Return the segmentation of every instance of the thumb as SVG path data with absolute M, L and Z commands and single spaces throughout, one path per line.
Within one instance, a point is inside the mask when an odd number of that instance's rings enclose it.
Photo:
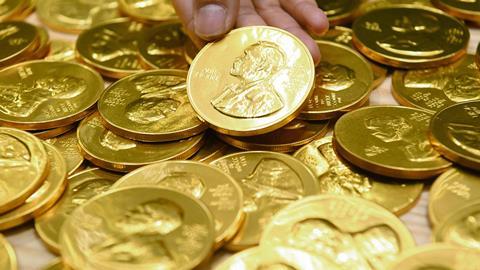
M 195 0 L 195 10 L 193 15 L 194 23 L 194 32 L 200 38 L 208 41 L 216 39 L 228 33 L 235 25 L 238 14 L 239 6 L 239 0 Z

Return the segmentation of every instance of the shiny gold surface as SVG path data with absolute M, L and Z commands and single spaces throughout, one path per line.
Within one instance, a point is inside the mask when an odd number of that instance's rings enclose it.
M 191 64 L 198 53 L 199 52 L 199 48 L 195 45 L 191 39 L 187 37 L 184 47 L 184 55 L 186 60 L 188 64 Z
M 167 161 L 143 167 L 129 173 L 121 178 L 113 185 L 112 189 L 135 186 L 144 186 L 148 185 L 176 190 L 200 200 L 208 207 L 214 217 L 215 229 L 215 248 L 220 248 L 224 243 L 232 238 L 238 230 L 244 218 L 244 214 L 242 208 L 244 203 L 242 190 L 239 184 L 229 175 L 217 168 L 206 164 L 194 161 Z
M 257 245 L 264 228 L 269 222 L 272 216 L 279 210 L 289 204 L 306 196 L 317 194 L 318 190 L 318 185 L 316 179 L 310 170 L 298 160 L 288 155 L 272 152 L 254 151 L 252 152 L 235 153 L 216 160 L 211 163 L 233 177 L 240 185 L 244 193 L 244 201 L 243 210 L 246 215 L 245 221 L 234 238 L 228 243 L 226 247 L 231 250 L 238 250 Z
M 336 195 L 318 195 L 295 202 L 277 213 L 266 228 L 259 245 L 266 247 L 281 245 L 299 249 L 309 252 L 324 260 L 337 265 L 341 269 L 386 269 L 402 253 L 414 247 L 415 243 L 413 237 L 403 223 L 396 217 L 381 206 L 360 198 Z
M 89 170 L 82 171 L 72 176 L 68 180 L 68 185 L 64 194 L 55 206 L 41 216 L 35 219 L 35 229 L 37 233 L 51 251 L 59 254 L 59 235 L 61 227 L 65 221 L 76 208 L 82 205 L 95 196 L 106 192 L 121 175 L 101 170 L 102 169 L 87 169 Z
M 473 201 L 480 200 L 480 176 L 470 171 L 459 168 L 452 168 L 438 177 L 432 186 L 430 192 L 428 207 L 430 222 L 435 226 L 443 222 L 446 218 Z
M 10 128 L 0 127 L 0 214 L 8 211 L 23 204 L 43 183 L 48 172 L 49 164 L 47 153 L 42 142 L 32 135 L 26 132 Z
M 410 70 L 409 71 L 397 70 L 393 73 L 392 82 L 392 93 L 396 100 L 401 104 L 425 110 L 433 113 L 455 104 L 467 101 L 480 100 L 480 72 L 477 66 L 473 55 L 466 55 L 464 58 L 450 65 L 430 69 Z
M 330 24 L 335 25 L 348 24 L 353 20 L 355 11 L 356 11 L 362 2 L 362 0 L 316 0 L 317 5 L 324 11 L 328 18 Z
M 176 191 L 152 187 L 132 187 L 107 192 L 89 201 L 76 209 L 63 225 L 60 237 L 61 253 L 66 263 L 74 268 L 85 270 L 110 269 L 120 270 L 125 269 L 191 269 L 198 265 L 210 254 L 215 235 L 213 217 L 204 204 L 194 198 Z
M 16 270 L 17 268 L 17 261 L 16 257 L 15 252 L 12 247 L 7 241 L 4 237 L 4 236 L 0 234 L 0 269 L 5 270 Z
M 178 140 L 196 135 L 204 131 L 208 127 L 199 120 L 188 99 L 186 88 L 186 80 L 187 72 L 180 70 L 156 70 L 132 75 L 122 79 L 111 85 L 102 95 L 98 103 L 98 109 L 100 114 L 105 121 L 106 126 L 117 134 L 131 139 L 149 142 L 157 142 Z
M 300 112 L 304 103 L 311 94 L 314 80 L 314 66 L 312 58 L 304 44 L 297 38 L 288 32 L 275 28 L 263 26 L 243 27 L 232 31 L 221 40 L 207 45 L 202 49 L 194 60 L 189 71 L 187 81 L 187 90 L 190 101 L 196 112 L 214 129 L 225 134 L 239 136 L 259 135 L 275 130 L 293 120 Z
M 81 165 L 84 159 L 79 150 L 77 140 L 76 131 L 75 130 L 69 132 L 58 137 L 46 140 L 46 142 L 54 146 L 58 149 L 65 160 L 67 172 L 69 176 L 78 169 Z
M 56 128 L 49 129 L 43 130 L 30 131 L 30 133 L 31 133 L 37 137 L 44 140 L 49 139 L 60 136 L 60 135 L 64 134 L 69 131 L 77 127 L 77 125 L 76 124 L 73 124 L 69 125 Z
M 72 42 L 61 40 L 51 40 L 50 50 L 45 58 L 45 60 L 56 61 L 74 61 L 75 59 L 75 44 Z
M 19 13 L 19 12 L 25 4 L 26 0 L 3 0 L 0 4 L 0 21 L 5 21 L 10 19 Z
M 449 159 L 464 166 L 480 171 L 480 100 L 457 104 L 446 108 L 434 115 L 430 124 L 429 136 L 432 144 L 437 151 Z
M 54 147 L 48 144 L 44 144 L 48 155 L 50 169 L 48 175 L 42 185 L 20 206 L 10 211 L 0 215 L 0 230 L 4 230 L 15 227 L 28 221 L 35 217 L 39 216 L 52 206 L 53 206 L 60 197 L 64 190 L 66 185 L 66 179 L 67 173 L 65 160 L 60 152 Z
M 203 145 L 198 152 L 189 158 L 191 160 L 209 163 L 214 160 L 219 158 L 227 154 L 230 147 L 222 141 L 215 136 L 212 131 L 207 131 L 204 136 L 205 137 L 205 141 Z
M 39 36 L 38 29 L 34 26 L 28 23 L 19 21 L 12 21 L 8 22 L 0 22 L 0 33 L 2 33 L 2 38 L 0 41 L 0 57 L 0 66 L 3 67 L 13 64 L 23 59 L 27 55 L 32 53 L 39 41 Z
M 68 270 L 68 269 L 63 263 L 61 260 L 62 259 L 55 259 L 53 262 L 41 269 L 44 270 Z
M 160 22 L 169 20 L 173 20 L 178 18 L 174 8 L 171 0 L 120 0 L 118 1 L 121 11 L 134 19 L 144 22 Z
M 430 144 L 427 134 L 432 115 L 421 110 L 399 106 L 373 106 L 359 109 L 344 115 L 337 122 L 334 129 L 334 145 L 337 151 L 347 160 L 365 170 L 387 176 L 410 179 L 423 179 L 438 175 L 450 167 L 451 163 L 441 157 Z
M 0 71 L 0 123 L 7 126 L 11 126 L 23 129 L 48 129 L 68 125 L 83 118 L 97 101 L 103 89 L 103 81 L 97 72 L 77 63 L 44 61 L 41 60 L 21 63 L 7 68 Z
M 80 124 L 77 130 L 77 137 L 82 153 L 86 159 L 98 166 L 106 169 L 123 172 L 127 172 L 139 167 L 149 164 L 172 159 L 186 159 L 191 156 L 202 146 L 203 140 L 203 133 L 190 138 L 178 141 L 159 143 L 144 143 L 121 137 L 106 129 L 101 122 L 101 118 L 96 112 L 83 120 Z
M 432 7 L 432 4 L 430 0 L 372 0 L 370 1 L 363 1 L 363 2 L 357 10 L 356 12 L 356 16 L 360 16 L 372 10 L 382 8 L 391 7 L 397 5 L 418 5 Z
M 359 18 L 355 21 L 352 28 L 354 32 L 353 43 L 362 53 L 373 60 L 389 66 L 406 69 L 415 68 L 426 68 L 453 63 L 466 53 L 466 49 L 470 36 L 467 27 L 461 22 L 433 8 L 407 5 L 372 10 Z
M 405 213 L 415 204 L 423 190 L 423 184 L 406 181 L 375 175 L 359 169 L 342 160 L 335 152 L 332 145 L 332 137 L 330 136 L 312 142 L 295 152 L 294 157 L 301 161 L 310 168 L 317 178 L 320 188 L 320 193 L 325 194 L 336 194 L 340 195 L 360 197 L 376 203 L 384 207 L 391 212 L 398 215 Z
M 364 102 L 368 97 L 373 86 L 373 72 L 369 63 L 358 53 L 351 49 L 333 42 L 325 41 L 316 41 L 319 48 L 322 53 L 322 61 L 316 69 L 316 75 L 313 95 L 309 98 L 300 115 L 301 118 L 315 120 L 329 119 L 340 115 L 342 111 L 346 111 L 350 110 L 358 104 Z
M 455 17 L 469 21 L 478 22 L 480 21 L 480 7 L 476 0 L 432 0 L 433 4 L 438 8 Z

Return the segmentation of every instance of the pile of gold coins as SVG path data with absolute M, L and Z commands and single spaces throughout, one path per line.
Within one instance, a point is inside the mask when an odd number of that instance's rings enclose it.
M 214 269 L 480 269 L 480 108 L 480 45 L 477 55 L 466 54 L 470 33 L 463 20 L 480 23 L 480 10 L 474 1 L 376 0 L 316 1 L 328 16 L 332 27 L 324 36 L 313 36 L 322 52 L 322 61 L 316 68 L 307 48 L 298 38 L 284 30 L 263 25 L 237 29 L 199 50 L 186 35 L 169 1 L 126 0 L 79 1 L 75 0 L 6 0 L 0 3 L 0 228 L 8 234 L 12 228 L 33 223 L 37 234 L 51 252 L 61 256 L 43 270 L 63 269 L 90 270 L 113 269 L 211 269 L 211 257 L 226 250 L 235 254 L 216 265 Z M 427 186 L 430 190 L 428 208 L 435 243 L 417 248 L 412 234 L 398 217 L 412 209 Z M 392 73 L 392 95 L 402 106 L 369 106 L 371 93 Z M 79 34 L 75 44 L 60 40 L 50 40 L 46 30 L 21 21 L 35 8 L 39 19 L 53 30 Z M 18 268 L 14 249 L 0 234 L 0 269 L 13 270 Z

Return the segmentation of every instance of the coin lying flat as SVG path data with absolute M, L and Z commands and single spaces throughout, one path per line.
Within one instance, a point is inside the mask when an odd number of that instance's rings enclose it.
M 8 211 L 20 205 L 42 185 L 48 173 L 48 157 L 43 143 L 38 139 L 32 135 L 26 132 L 10 128 L 0 127 L 0 214 Z
M 80 124 L 77 130 L 77 137 L 81 151 L 85 158 L 100 167 L 111 170 L 123 172 L 127 172 L 142 166 L 162 161 L 173 159 L 186 159 L 193 155 L 202 146 L 203 140 L 203 134 L 177 141 L 160 143 L 144 143 L 121 137 L 106 129 L 101 122 L 101 118 L 96 112 L 83 120 Z
M 37 233 L 51 251 L 59 254 L 59 235 L 61 227 L 65 221 L 76 208 L 85 203 L 91 198 L 102 193 L 106 192 L 121 175 L 101 170 L 102 169 L 87 169 L 89 170 L 82 171 L 72 176 L 68 179 L 68 187 L 64 194 L 55 206 L 41 216 L 35 219 L 35 229 Z
M 3 37 L 0 41 L 0 46 L 2 49 L 0 52 L 0 66 L 5 67 L 20 61 L 33 52 L 37 46 L 39 41 L 39 35 L 38 28 L 28 23 L 19 21 L 0 22 L 0 32 L 3 33 Z
M 148 0 L 119 0 L 119 6 L 121 11 L 130 17 L 136 20 L 143 22 L 150 23 L 174 20 L 178 18 L 177 16 L 171 0 L 152 1 Z
M 421 109 L 434 113 L 447 107 L 458 103 L 467 101 L 480 100 L 480 71 L 475 64 L 474 55 L 466 55 L 464 58 L 450 65 L 435 68 L 405 71 L 401 70 L 397 70 L 393 73 L 392 82 L 392 94 L 398 102 L 404 105 Z
M 429 197 L 428 210 L 430 222 L 435 226 L 444 221 L 449 216 L 471 202 L 476 200 L 480 200 L 480 177 L 472 172 L 464 169 L 456 168 L 452 168 L 444 173 L 436 179 L 431 188 Z
M 99 71 L 102 75 L 113 78 L 121 78 L 139 72 L 142 68 L 138 54 L 138 48 L 137 43 L 144 25 L 137 22 L 133 22 L 126 18 L 122 18 L 99 25 L 82 32 L 78 37 L 75 45 L 78 59 L 83 62 Z
M 353 43 L 362 53 L 371 59 L 386 65 L 405 69 L 434 67 L 455 62 L 466 53 L 466 49 L 470 36 L 467 27 L 460 21 L 433 8 L 406 5 L 377 9 L 373 10 L 358 18 L 354 23 L 352 28 L 354 32 Z
M 70 124 L 72 125 L 68 125 L 56 128 L 49 129 L 43 130 L 30 131 L 32 134 L 41 139 L 45 140 L 57 137 L 68 132 L 69 131 L 77 127 L 77 125 L 75 124 Z
M 373 79 L 373 74 L 370 64 L 359 54 L 351 49 L 333 42 L 325 41 L 316 41 L 319 48 L 322 53 L 322 61 L 316 69 L 316 77 L 313 95 L 308 100 L 300 115 L 301 119 L 320 120 L 334 118 L 344 112 L 350 110 L 358 104 L 362 104 L 367 100 L 372 89 Z
M 480 21 L 480 7 L 476 1 L 469 1 L 447 0 L 432 0 L 433 4 L 438 8 L 455 17 L 469 21 L 478 22 Z
M 184 270 L 193 268 L 199 264 L 210 254 L 215 235 L 213 217 L 205 205 L 200 201 L 177 191 L 152 187 L 132 187 L 110 191 L 94 198 L 76 209 L 63 225 L 60 237 L 61 253 L 65 263 L 76 269 L 88 270 L 95 269 L 179 269 Z
M 75 44 L 72 42 L 62 40 L 58 40 L 54 39 L 55 40 L 51 40 L 50 50 L 49 50 L 48 54 L 45 58 L 45 60 L 56 61 L 74 61 L 75 59 Z
M 294 157 L 301 161 L 310 168 L 318 180 L 321 194 L 334 194 L 360 197 L 376 203 L 397 215 L 407 212 L 417 201 L 423 190 L 423 183 L 413 183 L 387 177 L 380 177 L 376 175 L 368 173 L 350 165 L 344 161 L 335 152 L 332 145 L 332 137 L 331 136 L 316 140 L 296 151 Z
M 253 151 L 240 153 L 231 154 L 216 160 L 211 163 L 233 177 L 240 185 L 244 193 L 244 201 L 243 210 L 246 215 L 245 221 L 235 236 L 225 247 L 231 250 L 238 250 L 257 245 L 264 227 L 276 212 L 287 205 L 306 196 L 317 194 L 318 188 L 316 179 L 308 168 L 295 158 L 287 155 L 274 152 Z
M 37 216 L 39 216 L 52 206 L 53 206 L 60 197 L 65 189 L 67 173 L 65 161 L 60 152 L 55 147 L 45 143 L 45 147 L 48 154 L 49 162 L 49 170 L 48 175 L 41 187 L 37 190 L 20 206 L 6 213 L 0 214 L 0 230 L 4 230 L 15 227 L 28 221 Z
M 222 141 L 217 138 L 212 132 L 207 130 L 204 136 L 205 137 L 205 141 L 203 145 L 198 152 L 189 158 L 191 160 L 209 163 L 214 160 L 220 158 L 228 153 L 229 146 Z
M 17 261 L 14 249 L 12 247 L 7 241 L 4 237 L 4 236 L 0 234 L 0 268 L 3 270 L 16 270 L 17 268 Z
M 32 61 L 14 65 L 0 71 L 0 123 L 6 126 L 11 126 L 23 129 L 44 130 L 69 125 L 85 117 L 98 100 L 103 89 L 103 81 L 97 72 L 85 66 L 79 64 L 68 62 L 36 61 Z
M 337 195 L 319 195 L 303 199 L 292 204 L 281 210 L 274 216 L 262 235 L 260 246 L 288 246 L 306 251 L 343 269 L 386 269 L 402 253 L 414 247 L 415 243 L 413 237 L 406 227 L 399 219 L 382 207 L 376 204 L 360 198 Z
M 430 140 L 435 149 L 444 156 L 453 161 L 462 165 L 476 170 L 480 170 L 480 101 L 472 101 L 453 105 L 440 111 L 432 117 L 429 133 Z
M 392 176 L 409 179 L 423 179 L 438 175 L 450 167 L 451 163 L 441 157 L 433 148 L 428 140 L 428 131 L 431 115 L 421 110 L 398 106 L 373 106 L 359 109 L 344 115 L 337 122 L 334 129 L 334 146 L 341 156 L 355 165 L 365 170 L 386 176 Z
M 203 122 L 199 120 L 188 99 L 186 88 L 186 80 L 187 72 L 180 70 L 156 70 L 132 75 L 124 78 L 111 85 L 103 93 L 98 103 L 98 109 L 100 114 L 105 121 L 106 126 L 117 134 L 131 139 L 149 142 L 173 141 L 193 136 L 203 132 L 207 127 Z
M 228 135 L 241 136 L 247 136 L 263 134 L 277 129 L 294 119 L 300 112 L 304 103 L 310 95 L 314 80 L 314 66 L 312 58 L 304 44 L 290 33 L 276 28 L 263 26 L 243 27 L 232 31 L 221 40 L 206 45 L 199 53 L 192 63 L 187 80 L 187 90 L 190 101 L 195 111 L 215 130 Z
M 480 266 L 479 254 L 477 251 L 469 249 L 464 249 L 450 245 L 442 244 L 431 244 L 426 246 L 417 247 L 406 252 L 392 265 L 391 270 L 408 270 L 431 269 L 447 270 L 448 269 L 478 269 Z
M 317 5 L 324 11 L 328 18 L 330 25 L 338 25 L 347 24 L 351 22 L 354 18 L 355 12 L 358 8 L 362 2 L 361 0 L 340 0 L 342 1 L 334 0 L 316 0 Z
M 70 175 L 74 172 L 80 167 L 84 160 L 84 159 L 79 150 L 77 140 L 76 131 L 71 131 L 58 137 L 53 138 L 46 140 L 46 142 L 56 147 L 60 152 L 65 159 L 68 175 Z
M 192 161 L 167 161 L 143 167 L 129 173 L 121 178 L 113 185 L 112 189 L 135 186 L 143 186 L 150 185 L 159 187 L 172 189 L 192 196 L 197 199 L 201 200 L 209 209 L 213 215 L 215 226 L 215 249 L 220 248 L 223 244 L 234 236 L 243 221 L 244 215 L 242 211 L 243 201 L 243 194 L 240 185 L 229 175 L 215 167 L 203 163 Z

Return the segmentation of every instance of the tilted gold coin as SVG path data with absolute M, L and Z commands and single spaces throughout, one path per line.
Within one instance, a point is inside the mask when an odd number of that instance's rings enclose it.
M 88 270 L 99 269 L 111 270 L 134 269 L 174 269 L 183 270 L 192 269 L 199 264 L 210 255 L 215 236 L 213 218 L 207 207 L 200 201 L 180 192 L 153 187 L 132 187 L 107 192 L 89 201 L 76 209 L 66 221 L 62 228 L 60 237 L 61 253 L 65 263 L 76 269 Z
M 430 140 L 435 149 L 444 156 L 456 163 L 480 171 L 480 100 L 477 101 L 465 102 L 448 107 L 440 111 L 432 117 L 430 124 L 429 135 Z
M 240 185 L 229 175 L 217 168 L 206 164 L 194 161 L 167 161 L 143 167 L 129 173 L 121 178 L 113 185 L 112 189 L 135 186 L 149 185 L 176 190 L 200 200 L 207 206 L 213 215 L 215 226 L 215 249 L 219 248 L 234 236 L 243 221 L 244 215 L 242 211 L 243 203 L 243 194 Z
M 75 45 L 77 54 L 77 59 L 98 70 L 102 75 L 113 78 L 121 78 L 138 72 L 142 70 L 141 61 L 138 55 L 138 40 L 144 27 L 141 23 L 133 22 L 126 18 L 122 18 L 99 25 L 82 32 L 78 37 Z
M 474 55 L 466 55 L 464 58 L 450 65 L 435 68 L 403 71 L 404 70 L 397 70 L 393 73 L 392 82 L 392 94 L 398 102 L 404 105 L 421 109 L 434 113 L 449 106 L 462 102 L 476 100 L 480 100 L 480 71 L 474 62 Z
M 2 33 L 2 38 L 0 41 L 0 66 L 3 67 L 13 64 L 24 59 L 26 55 L 33 53 L 39 41 L 39 33 L 37 27 L 25 22 L 18 21 L 0 22 L 0 33 Z
M 19 206 L 42 185 L 48 173 L 48 164 L 49 162 L 46 150 L 42 142 L 32 135 L 26 132 L 10 128 L 0 127 L 0 214 Z
M 22 224 L 42 214 L 52 206 L 53 206 L 60 197 L 65 189 L 67 173 L 65 160 L 60 152 L 55 147 L 45 143 L 45 147 L 48 154 L 49 162 L 49 170 L 48 175 L 41 187 L 37 190 L 20 206 L 6 213 L 0 214 L 0 230 L 4 230 L 12 228 Z
M 198 135 L 183 140 L 160 143 L 144 143 L 121 137 L 106 129 L 101 122 L 101 118 L 96 112 L 82 121 L 77 130 L 77 137 L 81 151 L 85 158 L 97 166 L 107 169 L 122 172 L 127 172 L 142 166 L 162 161 L 173 159 L 186 159 L 193 155 L 203 145 L 203 134 Z
M 438 177 L 431 187 L 430 192 L 428 206 L 428 211 L 431 224 L 435 226 L 444 221 L 448 217 L 466 205 L 476 200 L 480 200 L 480 176 L 470 171 L 458 168 L 452 168 Z
M 68 175 L 70 175 L 74 172 L 80 167 L 84 160 L 83 156 L 82 156 L 78 147 L 78 143 L 76 134 L 75 130 L 69 132 L 58 137 L 53 138 L 46 140 L 46 142 L 56 147 L 60 152 L 65 159 Z
M 392 265 L 391 270 L 421 270 L 419 269 L 443 270 L 468 269 L 472 270 L 480 268 L 480 258 L 479 260 L 480 253 L 474 250 L 461 248 L 445 244 L 431 244 L 429 245 L 417 247 L 406 252 L 400 256 L 396 262 Z
M 83 65 L 69 62 L 57 62 L 41 60 L 21 63 L 7 68 L 0 71 L 0 124 L 25 129 L 41 130 L 54 128 L 68 125 L 85 117 L 98 100 L 103 90 L 103 81 L 97 72 Z
M 311 94 L 314 81 L 314 66 L 312 58 L 308 50 L 300 40 L 288 32 L 276 28 L 263 26 L 253 26 L 236 29 L 232 31 L 219 41 L 208 44 L 202 49 L 194 60 L 189 71 L 187 81 L 187 91 L 191 104 L 200 117 L 208 123 L 214 130 L 228 135 L 245 136 L 264 134 L 280 128 L 295 118 L 300 112 L 305 102 Z
M 430 120 L 432 116 L 424 111 L 400 106 L 373 106 L 359 109 L 344 115 L 337 121 L 334 130 L 334 146 L 341 156 L 355 165 L 365 170 L 386 176 L 393 176 L 408 179 L 423 179 L 438 175 L 450 167 L 451 163 L 441 157 L 431 146 L 427 136 Z
M 316 77 L 313 95 L 309 98 L 300 115 L 301 119 L 320 120 L 333 118 L 344 112 L 352 109 L 358 104 L 364 103 L 368 98 L 373 86 L 373 72 L 368 62 L 359 54 L 351 49 L 333 42 L 325 41 L 316 41 L 319 48 L 322 53 L 322 61 L 316 69 Z
M 358 8 L 362 2 L 362 0 L 316 0 L 317 5 L 324 11 L 328 18 L 330 25 L 338 25 L 347 24 L 353 21 L 354 16 L 355 12 Z
M 33 54 L 26 55 L 24 59 L 21 61 L 40 59 L 44 58 L 49 51 L 50 49 L 50 43 L 49 34 L 47 30 L 45 28 L 41 27 L 37 27 L 38 35 L 38 43 L 35 49 L 32 53 Z
M 11 19 L 17 15 L 22 9 L 22 8 L 28 0 L 3 0 L 0 4 L 0 21 L 6 21 Z
M 199 48 L 195 45 L 191 39 L 187 37 L 187 38 L 184 45 L 184 55 L 186 60 L 188 64 L 191 64 L 198 53 L 199 52 Z
M 464 20 L 476 22 L 480 22 L 480 7 L 476 1 L 467 0 L 467 1 L 461 0 L 463 1 L 455 0 L 432 0 L 433 4 L 438 8 L 442 10 L 451 15 Z
M 79 33 L 105 21 L 107 21 L 119 17 L 118 4 L 116 0 L 85 1 L 81 0 L 39 0 L 36 4 L 36 12 L 41 21 L 49 27 L 58 31 L 73 33 Z
M 338 267 L 311 254 L 301 250 L 287 247 L 276 246 L 274 247 L 254 247 L 235 254 L 230 257 L 217 267 L 214 269 L 219 270 L 240 270 L 263 269 L 283 269 L 288 270 L 292 269 L 299 270 L 307 270 L 324 269 L 335 270 L 339 269 Z
M 397 215 L 407 212 L 417 201 L 423 190 L 423 183 L 413 183 L 387 177 L 381 177 L 371 174 L 352 166 L 344 161 L 335 152 L 332 145 L 332 137 L 330 136 L 312 142 L 295 152 L 294 157 L 301 161 L 310 168 L 318 180 L 321 194 L 334 194 L 360 197 L 376 203 Z
M 327 133 L 330 121 L 305 121 L 296 119 L 276 131 L 256 136 L 244 137 L 231 136 L 220 134 L 217 135 L 220 139 L 235 147 L 246 150 L 262 150 L 288 153 L 296 150 L 300 147 L 310 142 L 323 136 Z
M 48 54 L 45 58 L 45 60 L 56 61 L 74 61 L 75 59 L 75 43 L 67 41 L 61 40 L 51 40 L 50 50 L 49 50 Z
M 376 9 L 390 7 L 398 5 L 416 5 L 432 7 L 433 6 L 430 0 L 374 0 L 370 1 L 364 1 L 360 6 L 356 12 L 355 16 L 361 16 L 370 11 Z
M 470 36 L 468 29 L 462 22 L 433 8 L 410 5 L 402 5 L 372 10 L 355 20 L 352 28 L 354 32 L 353 43 L 362 53 L 371 59 L 386 65 L 405 69 L 434 67 L 453 63 L 465 54 Z
M 134 19 L 142 22 L 151 23 L 159 22 L 177 19 L 177 16 L 171 0 L 153 0 L 155 1 L 147 0 L 119 0 L 119 6 L 121 11 L 125 14 Z
M 37 233 L 50 250 L 56 253 L 59 253 L 59 236 L 60 230 L 65 221 L 76 208 L 82 205 L 95 196 L 106 192 L 121 175 L 101 170 L 102 169 L 87 169 L 89 170 L 82 171 L 72 176 L 68 180 L 68 185 L 66 191 L 56 205 L 44 214 L 42 216 L 35 218 L 35 229 Z
M 187 70 L 189 67 L 184 55 L 185 51 L 184 48 L 187 37 L 183 32 L 181 22 L 171 22 L 169 23 L 164 23 L 143 31 L 139 39 L 139 45 L 138 45 L 141 58 L 148 68 L 161 69 L 180 69 Z
M 298 160 L 288 155 L 274 152 L 253 151 L 233 154 L 223 157 L 212 162 L 211 164 L 218 167 L 225 172 L 233 177 L 240 185 L 244 193 L 244 200 L 243 211 L 247 214 L 244 222 L 235 236 L 226 246 L 227 249 L 234 250 L 241 250 L 258 244 L 264 228 L 269 222 L 272 216 L 279 210 L 289 204 L 306 196 L 317 194 L 318 190 L 318 185 L 316 179 L 310 170 Z
M 203 145 L 198 152 L 189 158 L 191 160 L 209 163 L 214 160 L 219 158 L 227 154 L 230 147 L 222 141 L 215 136 L 212 131 L 207 131 L 204 136 L 205 137 L 205 141 Z
M 0 234 L 0 269 L 5 270 L 16 270 L 17 268 L 17 261 L 14 249 L 12 247 L 4 237 L 4 236 Z
M 475 249 L 480 254 L 480 239 L 478 231 L 480 224 L 480 200 L 476 200 L 469 203 L 460 209 L 448 216 L 434 228 L 434 238 L 436 242 L 443 242 L 463 247 Z
M 338 195 L 319 195 L 303 199 L 292 204 L 278 212 L 272 219 L 265 229 L 260 242 L 260 247 L 279 246 L 288 246 L 306 251 L 343 269 L 386 269 L 402 253 L 414 247 L 415 243 L 411 234 L 403 223 L 395 216 L 382 207 L 376 204 L 360 198 Z
M 53 261 L 48 265 L 41 269 L 44 270 L 68 270 L 68 269 L 63 263 L 61 260 L 62 259 L 56 259 Z
M 156 70 L 132 75 L 124 78 L 111 85 L 103 93 L 98 103 L 98 110 L 105 122 L 106 127 L 121 136 L 136 140 L 151 142 L 173 141 L 193 136 L 203 132 L 207 127 L 197 116 L 188 99 L 186 88 L 186 80 L 187 72 L 180 70 Z
M 73 124 L 56 128 L 55 128 L 43 130 L 30 131 L 30 133 L 31 133 L 37 137 L 45 140 L 60 136 L 60 135 L 64 134 L 73 129 L 77 127 L 77 125 L 76 124 Z

